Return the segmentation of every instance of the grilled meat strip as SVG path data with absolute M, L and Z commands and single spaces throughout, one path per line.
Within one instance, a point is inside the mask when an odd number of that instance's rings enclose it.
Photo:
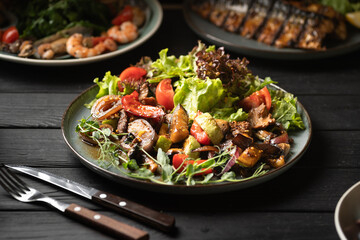
M 282 31 L 280 35 L 276 40 L 274 44 L 275 46 L 280 48 L 287 47 L 295 47 L 298 39 L 302 31 L 304 25 L 306 21 L 306 13 L 298 9 L 294 9 L 296 10 L 290 16 L 287 20 Z
M 284 23 L 288 17 L 290 9 L 289 5 L 285 4 L 281 1 L 276 1 L 273 8 L 269 14 L 268 20 L 267 20 L 259 34 L 257 38 L 258 41 L 264 43 L 268 45 L 273 45 L 284 24 Z
M 208 0 L 194 1 L 191 5 L 193 11 L 217 26 L 223 28 L 227 31 L 239 34 L 244 37 L 251 39 L 255 39 L 260 42 L 282 48 L 286 47 L 315 50 L 322 50 L 326 49 L 325 44 L 326 40 L 331 38 L 340 40 L 344 40 L 347 34 L 345 21 L 343 16 L 330 7 L 321 5 L 310 0 L 222 0 Z
M 242 27 L 241 34 L 243 36 L 247 38 L 253 38 L 257 32 L 265 22 L 267 17 L 268 12 L 272 6 L 272 0 L 258 0 L 253 2 L 253 6 L 249 9 L 247 17 Z

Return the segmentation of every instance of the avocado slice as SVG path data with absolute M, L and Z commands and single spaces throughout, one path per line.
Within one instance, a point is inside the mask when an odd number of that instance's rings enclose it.
M 224 136 L 222 131 L 221 129 L 214 118 L 208 113 L 203 113 L 195 118 L 195 120 L 205 132 L 206 132 L 210 139 L 213 144 L 216 145 L 220 143 Z
M 191 135 L 189 135 L 189 136 L 185 141 L 183 145 L 184 151 L 184 153 L 188 155 L 190 158 L 194 158 L 195 159 L 199 158 L 200 154 L 199 152 L 193 152 L 191 151 L 200 147 L 201 147 L 200 143 Z
M 160 147 L 164 152 L 167 152 L 170 148 L 172 144 L 171 140 L 165 136 L 164 135 L 160 135 L 156 143 L 155 148 L 156 152 Z

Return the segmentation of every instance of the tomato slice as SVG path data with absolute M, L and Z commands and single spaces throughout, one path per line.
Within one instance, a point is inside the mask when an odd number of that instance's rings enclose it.
M 134 91 L 134 92 L 128 95 L 126 95 L 121 99 L 122 105 L 125 110 L 126 111 L 134 115 L 146 118 L 151 118 L 158 119 L 165 115 L 165 113 L 162 108 L 157 107 L 149 105 L 143 105 L 143 104 L 139 102 L 138 97 L 139 96 L 138 92 Z
M 253 93 L 249 96 L 240 101 L 240 106 L 246 111 L 248 111 L 259 106 L 263 103 L 265 104 L 267 109 L 270 110 L 271 108 L 271 96 L 266 86 L 260 90 Z
M 267 88 L 267 87 L 262 88 L 264 89 L 259 90 L 259 94 L 262 95 L 265 101 L 265 102 L 266 107 L 269 111 L 271 108 L 272 101 L 271 96 Z
M 143 78 L 146 76 L 147 72 L 145 69 L 138 67 L 132 67 L 134 66 L 126 68 L 119 76 L 120 80 L 119 82 L 118 80 L 118 87 L 119 91 L 123 91 L 125 87 L 126 83 L 127 84 L 135 85 L 136 83 L 140 84 L 143 82 Z
M 159 104 L 163 106 L 168 110 L 172 110 L 174 107 L 174 102 L 173 98 L 174 96 L 174 92 L 173 88 L 171 84 L 171 79 L 165 79 L 161 81 L 160 82 L 157 86 L 155 96 L 156 94 L 156 99 Z
M 203 163 L 204 162 L 208 160 L 186 160 L 188 157 L 188 155 L 184 154 L 176 154 L 173 156 L 172 163 L 173 167 L 178 170 L 177 171 L 177 172 L 181 172 L 185 169 L 187 165 L 196 163 L 199 164 Z M 211 169 L 202 168 L 203 172 L 194 175 L 204 175 L 212 173 L 214 171 Z
M 123 22 L 130 21 L 133 19 L 133 11 L 132 6 L 128 5 L 126 5 L 112 21 L 112 24 L 115 25 L 121 25 Z
M 8 43 L 12 43 L 14 42 L 19 38 L 19 34 L 17 28 L 14 26 L 12 26 L 7 29 L 6 30 L 3 34 L 2 37 L 2 42 Z
M 211 141 L 208 135 L 207 134 L 195 120 L 194 121 L 190 129 L 190 134 L 195 137 L 195 138 L 200 144 L 205 145 L 210 145 L 211 143 Z
M 200 144 L 205 145 L 211 145 L 211 141 L 208 135 L 207 134 L 195 120 L 194 120 L 192 125 L 190 129 L 190 134 L 195 137 L 195 138 Z M 199 115 L 203 114 L 202 113 L 202 112 L 198 110 L 198 111 L 195 118 Z

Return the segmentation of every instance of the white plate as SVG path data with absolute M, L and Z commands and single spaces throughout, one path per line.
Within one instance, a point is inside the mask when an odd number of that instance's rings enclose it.
M 66 58 L 50 60 L 46 60 L 30 58 L 22 58 L 17 56 L 13 54 L 8 53 L 0 52 L 0 59 L 13 62 L 24 64 L 46 66 L 64 66 L 89 63 L 101 61 L 106 59 L 120 55 L 133 49 L 139 46 L 149 39 L 156 32 L 160 26 L 163 17 L 163 13 L 162 8 L 160 4 L 157 0 L 144 0 L 148 7 L 146 11 L 147 18 L 144 26 L 139 29 L 139 37 L 134 41 L 128 44 L 120 45 L 116 51 L 111 52 L 92 57 L 79 59 L 71 58 L 66 59 Z

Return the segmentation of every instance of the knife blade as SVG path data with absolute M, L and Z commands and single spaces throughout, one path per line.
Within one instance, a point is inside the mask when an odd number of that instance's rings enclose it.
M 112 209 L 142 222 L 163 231 L 168 232 L 174 228 L 175 224 L 175 219 L 173 216 L 160 212 L 154 210 L 119 196 L 90 187 L 81 184 L 65 178 L 45 171 L 41 169 L 36 169 L 31 167 L 18 165 L 5 165 L 8 167 L 20 172 L 42 180 L 79 195 L 99 204 Z

